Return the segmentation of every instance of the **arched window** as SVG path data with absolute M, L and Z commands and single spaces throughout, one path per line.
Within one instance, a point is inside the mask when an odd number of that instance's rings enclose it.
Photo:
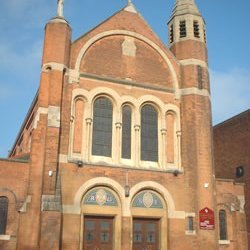
M 0 235 L 4 235 L 6 232 L 7 221 L 8 211 L 8 198 L 6 197 L 0 197 Z
M 93 124 L 93 131 L 92 150 L 92 154 L 94 155 L 111 157 L 112 151 L 112 128 L 113 108 L 112 103 L 108 98 L 104 97 L 99 97 L 101 98 L 96 99 L 94 103 Z
M 151 105 L 144 105 L 141 111 L 141 160 L 146 161 L 152 161 L 157 162 L 158 160 L 158 115 L 156 109 Z
M 131 159 L 131 124 L 132 114 L 131 107 L 127 105 L 125 105 L 122 110 L 122 158 L 127 159 Z
M 227 227 L 226 212 L 225 210 L 220 210 L 219 213 L 219 226 L 220 240 L 227 240 Z

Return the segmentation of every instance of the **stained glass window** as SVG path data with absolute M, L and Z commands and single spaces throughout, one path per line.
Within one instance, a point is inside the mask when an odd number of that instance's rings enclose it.
M 92 154 L 94 155 L 111 157 L 112 151 L 112 128 L 113 108 L 112 103 L 108 98 L 104 97 L 101 97 L 96 100 L 94 104 L 93 125 L 93 131 L 92 150 Z
M 143 208 L 151 208 L 162 209 L 163 207 L 163 205 L 160 199 L 157 194 L 151 191 L 143 191 L 138 194 L 137 194 L 132 203 L 132 207 Z
M 94 188 L 94 189 L 89 191 L 86 196 L 84 200 L 83 199 L 83 204 L 87 205 L 91 205 L 110 206 L 118 206 L 118 203 L 116 198 L 108 189 L 104 188 L 100 187 L 102 188 Z
M 224 210 L 220 210 L 219 213 L 219 222 L 220 236 L 220 240 L 227 240 L 227 226 L 226 215 L 226 211 Z
M 131 108 L 127 105 L 123 107 L 122 112 L 122 158 L 127 159 L 131 159 L 131 117 L 132 113 Z
M 0 197 L 0 235 L 4 235 L 6 232 L 7 221 L 8 211 L 8 198 L 6 197 Z
M 157 162 L 158 160 L 158 115 L 156 109 L 151 105 L 144 105 L 141 111 L 141 160 L 146 161 L 152 161 Z

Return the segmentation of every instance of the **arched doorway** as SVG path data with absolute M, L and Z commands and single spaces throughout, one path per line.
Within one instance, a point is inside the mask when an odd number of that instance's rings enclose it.
M 119 198 L 117 194 L 111 189 L 107 187 L 103 186 L 99 186 L 91 189 L 85 194 L 82 200 L 81 209 L 81 250 L 121 250 L 121 207 Z
M 131 205 L 131 210 L 133 222 L 132 225 L 132 230 L 133 238 L 132 236 L 133 245 L 132 249 L 135 250 L 147 249 L 154 250 L 162 249 L 167 250 L 167 208 L 163 199 L 157 192 L 147 189 L 139 192 L 133 197 Z

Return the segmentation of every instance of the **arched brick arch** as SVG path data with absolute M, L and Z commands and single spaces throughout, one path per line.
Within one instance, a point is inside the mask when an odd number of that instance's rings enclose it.
M 113 30 L 109 31 L 106 31 L 98 34 L 87 41 L 80 51 L 76 60 L 75 67 L 75 72 L 79 73 L 81 61 L 88 48 L 97 41 L 105 37 L 111 36 L 114 35 L 125 35 L 133 37 L 138 39 L 144 42 L 153 48 L 162 58 L 166 63 L 168 66 L 170 70 L 174 85 L 174 89 L 176 90 L 176 96 L 178 97 L 179 82 L 178 81 L 177 75 L 172 64 L 169 59 L 165 52 L 156 44 L 146 37 L 138 33 L 130 31 L 120 30 Z

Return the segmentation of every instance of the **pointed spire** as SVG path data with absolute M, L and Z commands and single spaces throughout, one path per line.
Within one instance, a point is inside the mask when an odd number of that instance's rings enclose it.
M 173 16 L 188 14 L 201 15 L 196 5 L 194 0 L 176 0 L 176 3 L 172 13 L 172 17 Z

